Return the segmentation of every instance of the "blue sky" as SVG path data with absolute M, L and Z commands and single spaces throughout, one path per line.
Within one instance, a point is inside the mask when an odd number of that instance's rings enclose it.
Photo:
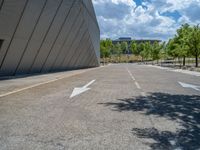
M 93 0 L 94 6 L 99 24 L 101 32 L 101 38 L 110 38 L 115 39 L 119 37 L 126 37 L 126 36 L 138 39 L 156 39 L 167 40 L 173 36 L 176 32 L 177 28 L 178 28 L 184 23 L 188 23 L 193 25 L 200 23 L 200 0 Z

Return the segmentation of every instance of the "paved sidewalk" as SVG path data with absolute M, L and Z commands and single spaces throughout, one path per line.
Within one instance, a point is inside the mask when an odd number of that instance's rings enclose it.
M 3 97 L 7 95 L 21 91 L 35 87 L 40 86 L 40 85 L 49 83 L 54 82 L 61 79 L 70 77 L 86 72 L 91 70 L 95 68 L 90 68 L 92 69 L 83 69 L 79 70 L 69 71 L 54 73 L 45 74 L 41 74 L 30 76 L 19 76 L 15 78 L 16 77 L 12 77 L 5 79 L 0 79 L 0 97 Z

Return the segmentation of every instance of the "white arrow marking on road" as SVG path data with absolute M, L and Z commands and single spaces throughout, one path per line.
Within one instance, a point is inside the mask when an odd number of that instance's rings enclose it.
M 74 88 L 74 89 L 70 97 L 71 98 L 72 98 L 85 92 L 91 89 L 89 88 L 87 88 L 97 80 L 92 80 L 92 81 L 85 85 L 85 86 L 77 88 Z
M 179 82 L 180 85 L 185 88 L 190 88 L 195 90 L 200 91 L 200 86 L 189 84 L 181 82 Z

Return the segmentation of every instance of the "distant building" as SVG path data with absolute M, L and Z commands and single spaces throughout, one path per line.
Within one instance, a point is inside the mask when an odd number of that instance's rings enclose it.
M 119 39 L 113 40 L 113 44 L 122 43 L 123 42 L 127 42 L 129 46 L 132 41 L 131 37 L 120 37 Z
M 150 42 L 150 44 L 152 44 L 156 42 L 161 43 L 159 42 L 163 42 L 161 40 L 151 39 L 139 39 L 137 40 L 133 40 L 138 44 L 143 43 Z
M 130 37 L 119 37 L 121 38 L 112 41 L 114 45 L 115 44 L 125 42 L 129 43 L 127 44 L 130 45 L 132 41 L 134 41 L 138 44 L 143 43 L 150 42 L 150 44 L 152 44 L 156 42 L 160 42 L 158 43 L 163 42 L 161 40 L 151 39 L 133 39 Z

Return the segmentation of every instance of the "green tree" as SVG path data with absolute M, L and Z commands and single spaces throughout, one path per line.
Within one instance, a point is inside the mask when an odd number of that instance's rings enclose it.
M 101 40 L 100 43 L 100 56 L 103 60 L 105 65 L 105 59 L 110 57 L 111 55 L 111 51 L 113 46 L 112 41 L 107 39 L 108 40 Z
M 167 59 L 168 58 L 167 49 L 167 45 L 165 41 L 161 44 L 160 58 L 163 59 Z
M 200 29 L 199 25 L 197 25 L 193 27 L 191 31 L 188 35 L 188 45 L 190 49 L 190 52 L 189 53 L 193 56 L 194 56 L 196 61 L 194 62 L 196 62 L 195 66 L 198 67 L 198 59 L 200 55 Z
M 159 42 L 154 42 L 154 43 L 151 49 L 152 49 L 151 52 L 151 56 L 152 60 L 159 60 L 160 59 L 160 55 L 162 47 L 162 44 L 157 43 Z
M 122 42 L 121 45 L 121 49 L 124 54 L 126 54 L 128 49 L 128 43 L 126 42 Z
M 122 53 L 121 44 L 118 42 L 114 47 L 115 54 L 119 57 L 121 57 Z
M 177 30 L 177 35 L 175 36 L 176 46 L 175 44 L 176 48 L 176 49 L 178 57 L 184 58 L 183 59 L 183 66 L 185 66 L 185 59 L 188 55 L 189 51 L 188 40 L 189 37 L 187 36 L 189 35 L 191 31 L 191 26 L 190 28 L 189 24 L 186 24 L 182 25 L 180 29 Z
M 146 42 L 144 43 L 145 45 L 145 50 L 146 56 L 147 58 L 145 59 L 153 58 L 152 57 L 152 49 L 153 51 L 152 46 L 150 43 L 151 42 Z
M 107 39 L 108 40 L 101 40 L 100 43 L 100 50 L 101 58 L 105 58 L 110 57 L 111 53 L 111 50 L 113 47 L 112 41 Z
M 169 41 L 167 44 L 167 51 L 168 55 L 173 57 L 174 58 L 183 58 L 183 66 L 185 66 L 185 58 L 191 55 L 192 56 L 194 56 L 196 60 L 196 67 L 198 67 L 198 59 L 200 55 L 200 28 L 198 25 L 193 27 L 192 27 L 188 24 L 183 24 L 177 31 L 177 32 L 174 38 L 170 40 Z
M 140 52 L 136 42 L 134 41 L 132 41 L 130 45 L 130 47 L 131 53 L 137 56 L 140 55 Z
M 145 43 L 143 43 L 139 44 L 139 48 L 138 46 L 140 52 L 141 58 L 142 56 L 142 61 L 147 60 L 149 57 L 149 49 L 147 47 Z
M 176 40 L 174 39 L 170 39 L 167 44 L 166 47 L 167 51 L 166 49 L 168 55 L 171 57 L 175 58 L 174 59 L 178 57 L 178 54 L 176 50 L 178 49 L 176 49 L 177 47 Z
M 101 58 L 106 58 L 110 56 L 110 51 L 105 47 L 101 45 L 100 46 L 100 50 Z
M 113 40 L 107 39 L 105 41 L 105 47 L 111 51 L 112 47 L 113 49 L 113 45 L 112 41 Z

